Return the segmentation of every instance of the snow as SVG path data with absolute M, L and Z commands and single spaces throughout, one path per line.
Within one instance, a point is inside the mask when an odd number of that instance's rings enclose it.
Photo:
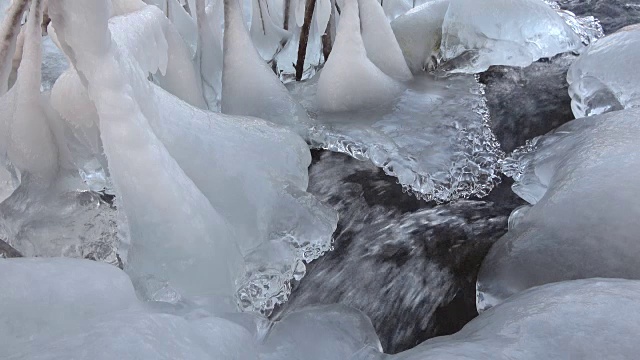
M 636 70 L 636 65 L 640 60 L 640 25 L 631 25 L 601 39 L 593 44 L 572 64 L 567 75 L 567 80 L 570 84 L 569 93 L 572 99 L 572 109 L 575 116 L 580 117 L 600 114 L 605 112 L 640 106 L 640 89 L 638 85 L 640 81 L 640 75 Z
M 541 0 L 487 0 L 483 1 L 467 0 L 452 0 L 444 20 L 442 31 L 443 35 L 441 49 L 443 59 L 449 63 L 442 66 L 450 72 L 462 72 L 473 73 L 482 72 L 492 65 L 526 66 L 543 57 L 549 57 L 564 52 L 577 50 L 582 47 L 582 40 L 557 13 Z
M 637 235 L 640 228 L 636 219 L 640 216 L 638 196 L 640 187 L 636 181 L 620 180 L 637 178 L 640 159 L 637 138 L 640 133 L 640 109 L 630 109 L 575 120 L 542 137 L 535 139 L 526 147 L 513 153 L 504 166 L 505 172 L 516 180 L 513 190 L 533 206 L 516 210 L 512 216 L 509 232 L 494 245 L 484 261 L 478 279 L 478 309 L 485 309 L 520 291 L 538 285 L 564 280 L 597 277 L 640 279 L 640 274 L 636 265 L 640 250 Z

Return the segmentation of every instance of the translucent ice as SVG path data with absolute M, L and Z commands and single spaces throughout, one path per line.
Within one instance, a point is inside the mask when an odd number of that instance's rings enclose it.
M 452 0 L 444 20 L 441 50 L 443 59 L 448 62 L 442 70 L 453 72 L 482 72 L 492 65 L 526 66 L 542 57 L 549 57 L 563 52 L 572 51 L 582 47 L 582 40 L 561 17 L 541 0 L 486 0 L 482 1 L 470 0 Z
M 449 6 L 450 0 L 433 0 L 413 9 L 405 14 L 393 20 L 391 26 L 406 60 L 412 72 L 416 73 L 422 71 L 426 68 L 434 68 L 437 64 L 437 57 L 439 52 L 442 35 L 442 27 L 445 15 Z
M 126 215 L 131 237 L 127 270 L 151 299 L 157 294 L 162 299 L 173 298 L 214 293 L 224 296 L 236 295 L 242 308 L 266 311 L 287 298 L 291 278 L 304 276 L 304 262 L 312 261 L 330 248 L 331 235 L 336 225 L 336 214 L 306 193 L 307 169 L 310 159 L 307 144 L 296 134 L 258 119 L 226 116 L 202 111 L 180 100 L 146 80 L 150 70 L 160 66 L 155 61 L 162 60 L 163 54 L 142 54 L 117 35 L 112 35 L 114 41 L 97 41 L 103 36 L 98 30 L 93 36 L 84 38 L 72 30 L 89 20 L 98 28 L 105 23 L 102 10 L 70 2 L 52 8 L 53 19 L 58 19 L 68 11 L 78 11 L 77 21 L 54 22 L 58 36 L 72 51 L 80 77 L 86 79 L 87 95 L 74 88 L 69 89 L 68 107 L 85 109 L 89 116 L 92 109 L 85 102 L 93 102 L 102 140 L 116 192 L 119 209 Z M 131 150 L 138 154 L 138 161 L 131 161 Z M 66 86 L 78 86 L 78 80 L 72 80 Z M 100 81 L 109 70 L 109 81 Z M 153 47 L 150 51 L 167 51 Z M 133 13 L 123 16 L 139 16 Z
M 361 33 L 359 10 L 357 0 L 345 0 L 332 52 L 319 77 L 317 87 L 317 103 L 320 110 L 331 112 L 353 110 L 387 103 L 403 90 L 403 86 L 379 69 L 368 57 Z M 362 89 L 368 89 L 364 93 Z
M 412 77 L 399 45 L 391 28 L 382 8 L 377 0 L 358 0 L 359 5 L 361 24 L 362 37 L 368 58 L 381 70 L 392 78 L 402 81 L 410 80 Z
M 378 356 L 371 350 L 354 359 L 363 360 L 379 359 L 396 360 L 440 360 L 467 359 L 484 360 L 531 359 L 555 359 L 576 358 L 594 360 L 606 358 L 626 359 L 635 357 L 640 347 L 634 335 L 639 331 L 640 311 L 640 282 L 632 280 L 606 279 L 590 279 L 564 282 L 542 286 L 522 293 L 483 313 L 454 335 L 431 339 L 408 351 L 392 356 Z
M 538 285 L 564 280 L 597 277 L 640 279 L 640 271 L 636 265 L 640 250 L 637 235 L 640 229 L 637 219 L 640 215 L 640 183 L 630 180 L 640 175 L 640 146 L 637 140 L 640 130 L 640 109 L 629 109 L 596 116 L 577 119 L 562 126 L 550 134 L 534 139 L 528 146 L 515 152 L 506 160 L 504 171 L 516 180 L 513 190 L 534 206 L 519 209 L 513 213 L 509 232 L 494 245 L 484 261 L 478 279 L 478 309 L 485 309 L 520 291 Z
M 315 125 L 309 130 L 308 141 L 313 146 L 348 154 L 360 160 L 368 159 L 389 175 L 397 177 L 400 184 L 407 190 L 422 198 L 429 200 L 446 201 L 473 195 L 485 196 L 499 180 L 497 162 L 503 155 L 488 125 L 488 115 L 483 94 L 483 87 L 477 83 L 473 76 L 463 75 L 438 80 L 425 73 L 406 84 L 407 89 L 384 103 L 344 112 L 327 112 L 323 110 L 316 95 L 316 79 L 291 86 L 292 92 L 314 117 Z M 351 94 L 355 99 L 361 92 Z M 319 76 L 326 75 L 325 68 Z
M 227 114 L 256 116 L 280 124 L 286 125 L 302 133 L 308 121 L 306 112 L 291 96 L 287 90 L 260 55 L 254 46 L 243 22 L 238 0 L 225 0 L 225 9 L 226 27 L 224 37 L 224 68 L 222 82 L 222 112 Z
M 621 109 L 640 106 L 640 73 L 634 69 L 640 61 L 640 25 L 631 25 L 601 39 L 593 44 L 572 64 L 567 75 L 567 79 L 570 85 L 569 92 L 572 99 L 572 109 L 575 117 L 583 117 Z

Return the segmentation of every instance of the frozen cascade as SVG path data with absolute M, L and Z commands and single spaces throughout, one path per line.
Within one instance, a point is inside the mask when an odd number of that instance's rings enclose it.
M 640 106 L 640 73 L 636 71 L 637 65 L 640 61 L 640 25 L 630 25 L 594 43 L 572 64 L 567 75 L 567 80 L 570 84 L 569 93 L 572 99 L 571 103 L 573 112 L 576 117 L 581 117 L 600 114 L 605 112 Z
M 314 117 L 315 126 L 310 129 L 308 140 L 312 146 L 348 154 L 360 160 L 368 159 L 388 174 L 395 177 L 405 189 L 424 199 L 442 202 L 473 195 L 484 196 L 499 182 L 498 163 L 503 154 L 488 124 L 489 120 L 483 93 L 483 87 L 470 75 L 455 76 L 444 79 L 436 79 L 424 73 L 407 84 L 408 88 L 393 100 L 392 104 L 345 112 L 323 112 L 316 102 L 316 79 L 303 83 L 290 84 L 291 91 Z
M 159 66 L 149 61 L 162 60 L 162 55 L 153 56 L 154 47 L 131 54 L 128 42 L 119 41 L 116 34 L 111 51 L 119 53 L 117 66 L 125 71 L 134 91 L 139 116 L 145 119 L 129 130 L 156 145 L 148 149 L 138 146 L 142 151 L 156 149 L 149 156 L 161 156 L 167 170 L 150 166 L 159 162 L 150 160 L 140 169 L 132 169 L 121 152 L 109 147 L 108 141 L 124 141 L 109 131 L 109 113 L 96 103 L 102 137 L 116 191 L 121 194 L 119 207 L 128 217 L 131 235 L 128 269 L 142 289 L 143 295 L 174 301 L 183 295 L 214 291 L 225 294 L 225 289 L 211 289 L 215 283 L 203 267 L 209 267 L 222 276 L 221 283 L 235 278 L 241 308 L 268 311 L 279 302 L 286 300 L 290 279 L 304 276 L 304 263 L 313 260 L 329 249 L 332 233 L 336 225 L 336 215 L 304 191 L 307 185 L 307 169 L 310 159 L 307 145 L 295 134 L 257 119 L 232 117 L 204 112 L 185 103 L 145 80 L 148 71 Z M 244 277 L 229 275 L 225 281 L 226 261 L 232 261 L 235 250 L 247 259 Z M 175 191 L 159 190 L 152 196 L 135 185 L 144 176 L 155 182 L 144 185 L 150 188 L 168 185 L 180 180 L 181 195 L 176 184 Z M 226 233 L 227 238 L 216 246 L 193 243 Z M 201 218 L 201 228 L 182 228 L 175 225 L 176 219 L 190 214 L 191 219 L 178 221 L 186 226 Z M 176 231 L 193 234 L 192 243 L 178 243 L 172 239 L 185 238 Z M 76 60 L 76 67 L 88 66 L 84 72 L 91 74 L 95 65 Z M 181 205 L 189 209 L 187 213 L 160 211 Z M 180 256 L 203 260 L 190 261 L 192 268 L 179 264 Z M 84 74 L 87 79 L 91 98 L 92 79 Z M 155 265 L 160 257 L 165 259 L 161 267 Z M 120 118 L 131 119 L 133 115 L 121 114 Z M 86 101 L 80 96 L 72 98 L 80 102 Z M 201 277 L 186 276 L 192 271 Z M 225 188 L 225 195 L 220 195 L 219 188 Z M 213 155 L 209 157 L 197 156 L 204 153 Z M 146 175 L 133 175 L 142 170 Z M 209 264 L 217 257 L 218 264 Z M 142 218 L 131 214 L 146 214 Z M 138 16 L 133 13 L 123 16 Z
M 640 185 L 637 181 L 619 181 L 619 179 L 634 179 L 639 175 L 640 161 L 640 146 L 637 140 L 640 130 L 640 109 L 636 108 L 573 120 L 547 135 L 536 138 L 523 148 L 515 151 L 505 162 L 504 171 L 516 181 L 512 190 L 533 205 L 515 211 L 511 216 L 509 232 L 494 245 L 484 261 L 478 279 L 478 310 L 486 309 L 521 291 L 534 286 L 564 280 L 597 277 L 640 279 L 637 262 L 640 251 L 637 235 L 640 230 L 637 219 L 640 215 L 639 201 Z
M 482 1 L 468 0 L 452 0 L 444 20 L 442 31 L 443 35 L 441 49 L 441 57 L 448 62 L 442 65 L 444 71 L 478 73 L 493 65 L 527 66 L 539 58 L 552 56 L 564 52 L 576 50 L 584 46 L 580 38 L 556 11 L 540 0 L 486 0 Z

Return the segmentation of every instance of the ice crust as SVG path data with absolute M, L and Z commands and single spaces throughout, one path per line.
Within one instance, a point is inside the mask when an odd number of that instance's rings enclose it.
M 583 46 L 581 39 L 555 10 L 540 0 L 486 0 L 482 1 L 468 0 L 452 0 L 445 16 L 442 31 L 441 57 L 447 62 L 442 69 L 451 72 L 468 72 L 475 73 L 483 71 L 492 65 L 527 66 L 539 58 L 552 56 L 564 52 L 577 50 Z
M 535 139 L 525 147 L 516 151 L 505 162 L 504 171 L 516 181 L 512 190 L 533 205 L 518 209 L 511 215 L 509 232 L 494 245 L 484 261 L 478 279 L 478 309 L 483 310 L 500 302 L 514 294 L 531 287 L 557 281 L 596 277 L 640 279 L 640 273 L 636 265 L 640 250 L 637 236 L 639 229 L 637 219 L 640 214 L 637 195 L 640 191 L 637 181 L 619 181 L 637 178 L 640 161 L 637 137 L 640 132 L 640 109 L 629 109 L 575 120 L 566 124 L 549 134 Z
M 605 112 L 640 106 L 640 74 L 635 70 L 640 60 L 640 25 L 630 25 L 595 42 L 572 64 L 567 75 L 567 80 L 570 84 L 569 93 L 572 99 L 571 105 L 575 117 L 581 117 L 600 114 Z
M 482 86 L 470 75 L 455 76 L 445 79 L 436 79 L 424 73 L 408 84 L 408 88 L 394 99 L 392 103 L 348 112 L 324 112 L 316 102 L 314 80 L 301 84 L 291 85 L 291 91 L 311 113 L 315 122 L 308 135 L 308 140 L 312 146 L 348 154 L 359 160 L 369 160 L 382 169 L 389 175 L 397 177 L 404 189 L 411 192 L 420 198 L 442 202 L 475 195 L 484 197 L 499 181 L 497 162 L 504 156 L 489 127 Z

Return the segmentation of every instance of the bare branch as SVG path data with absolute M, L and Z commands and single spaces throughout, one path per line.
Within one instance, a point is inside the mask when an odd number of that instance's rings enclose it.
M 299 46 L 298 51 L 298 57 L 297 62 L 295 67 L 296 71 L 296 81 L 300 81 L 303 74 L 309 35 L 312 20 L 316 2 L 316 0 L 307 0 L 305 7 L 305 14 L 303 26 L 301 30 Z

